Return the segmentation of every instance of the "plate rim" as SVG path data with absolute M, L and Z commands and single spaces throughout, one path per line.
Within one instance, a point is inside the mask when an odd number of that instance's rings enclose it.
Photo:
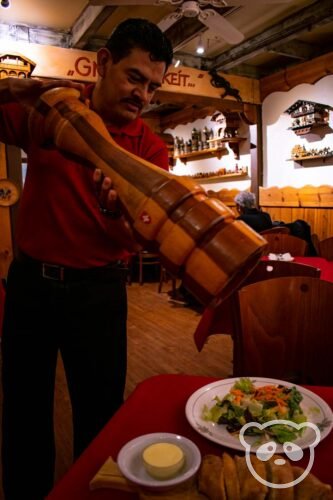
M 132 439 L 123 445 L 121 449 L 119 450 L 116 461 L 120 470 L 125 477 L 132 482 L 138 485 L 154 489 L 160 489 L 160 490 L 175 486 L 191 478 L 196 473 L 200 466 L 201 460 L 201 453 L 197 445 L 187 437 L 177 433 L 163 432 L 155 432 L 151 433 L 140 435 Z M 161 481 L 152 477 L 149 477 L 149 481 L 139 478 L 123 467 L 122 462 L 123 458 L 130 447 L 137 445 L 139 446 L 140 442 L 144 443 L 145 440 L 153 439 L 154 438 L 159 441 L 163 439 L 173 439 L 180 444 L 182 442 L 186 444 L 188 448 L 192 450 L 194 454 L 195 465 L 190 468 L 190 469 L 180 476 Z M 149 444 L 148 442 L 145 446 Z
M 209 383 L 194 391 L 187 400 L 185 407 L 185 414 L 188 422 L 194 430 L 207 439 L 220 445 L 229 448 L 240 451 L 244 451 L 244 448 L 240 442 L 235 439 L 235 443 L 224 442 L 214 436 L 210 436 L 207 432 L 200 431 L 198 427 L 198 422 L 194 421 L 190 412 L 193 407 L 192 401 L 223 383 L 231 385 L 242 378 L 248 378 L 254 381 L 266 383 L 282 384 L 288 387 L 296 387 L 302 394 L 315 399 L 317 401 L 319 401 L 324 413 L 325 418 L 330 418 L 330 425 L 325 428 L 320 434 L 320 442 L 329 435 L 333 428 L 333 411 L 324 399 L 312 391 L 300 385 L 279 379 L 257 376 L 241 376 L 217 380 Z M 251 447 L 251 452 L 256 453 L 257 447 Z M 301 449 L 307 449 L 310 445 L 302 445 Z M 283 453 L 283 450 L 279 449 L 277 453 Z M 282 448 L 282 444 L 277 446 Z

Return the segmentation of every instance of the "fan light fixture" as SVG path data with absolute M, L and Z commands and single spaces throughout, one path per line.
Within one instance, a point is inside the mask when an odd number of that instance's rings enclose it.
M 10 7 L 10 3 L 9 0 L 1 0 L 1 7 L 5 8 L 9 8 Z
M 181 63 L 180 59 L 177 59 L 174 64 L 174 67 L 177 68 L 180 64 Z
M 198 44 L 196 49 L 196 53 L 201 55 L 204 54 L 205 50 L 205 48 L 203 44 L 201 36 L 199 36 L 199 39 Z

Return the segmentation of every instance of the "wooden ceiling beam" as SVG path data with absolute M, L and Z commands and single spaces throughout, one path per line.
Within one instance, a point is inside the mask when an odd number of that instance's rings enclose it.
M 316 46 L 314 46 L 308 43 L 303 42 L 296 40 L 295 40 L 276 46 L 268 51 L 281 55 L 286 56 L 290 58 L 295 59 L 302 61 L 308 60 L 312 58 L 316 55 L 317 50 Z
M 88 44 L 90 39 L 113 13 L 117 7 L 108 6 L 108 7 L 87 5 L 75 23 L 72 28 L 71 48 L 76 48 L 85 49 Z
M 299 35 L 299 34 L 313 29 L 318 26 L 326 24 L 333 21 L 333 4 L 332 0 L 318 0 L 311 5 L 304 8 L 268 29 L 225 52 L 215 58 L 210 69 L 215 69 L 225 71 L 246 61 L 255 56 L 276 48 L 279 44 L 283 44 Z
M 50 45 L 58 47 L 68 48 L 70 43 L 71 35 L 69 31 L 54 30 L 36 26 L 16 24 L 10 24 L 0 23 L 0 38 L 11 40 L 17 42 L 23 42 L 34 43 L 44 45 Z

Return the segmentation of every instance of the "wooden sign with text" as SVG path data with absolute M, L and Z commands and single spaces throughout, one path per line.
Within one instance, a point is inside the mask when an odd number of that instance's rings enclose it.
M 97 77 L 96 53 L 87 51 L 19 42 L 10 42 L 6 48 L 8 52 L 12 51 L 33 60 L 37 64 L 31 76 L 36 77 L 68 79 L 84 82 L 95 82 Z M 210 81 L 211 77 L 208 72 L 192 68 L 184 67 L 179 67 L 175 68 L 171 66 L 166 73 L 161 91 L 188 94 L 207 97 L 218 98 L 223 95 L 223 90 L 212 86 Z M 228 81 L 232 87 L 238 89 L 243 102 L 260 104 L 259 81 L 251 78 L 231 75 L 223 75 Z M 234 98 L 227 97 L 233 101 Z

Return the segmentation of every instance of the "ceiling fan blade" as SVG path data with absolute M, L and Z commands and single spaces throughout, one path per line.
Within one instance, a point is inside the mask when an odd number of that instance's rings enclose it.
M 182 12 L 173 12 L 165 17 L 156 25 L 164 32 L 175 23 L 180 19 L 181 19 L 183 15 Z
M 206 9 L 200 11 L 198 18 L 201 22 L 217 34 L 221 36 L 224 40 L 231 44 L 238 44 L 244 40 L 244 35 L 232 25 L 229 21 L 212 9 Z
M 89 0 L 89 4 L 92 5 L 118 6 L 121 7 L 123 6 L 138 5 L 158 5 L 158 1 L 156 0 Z

